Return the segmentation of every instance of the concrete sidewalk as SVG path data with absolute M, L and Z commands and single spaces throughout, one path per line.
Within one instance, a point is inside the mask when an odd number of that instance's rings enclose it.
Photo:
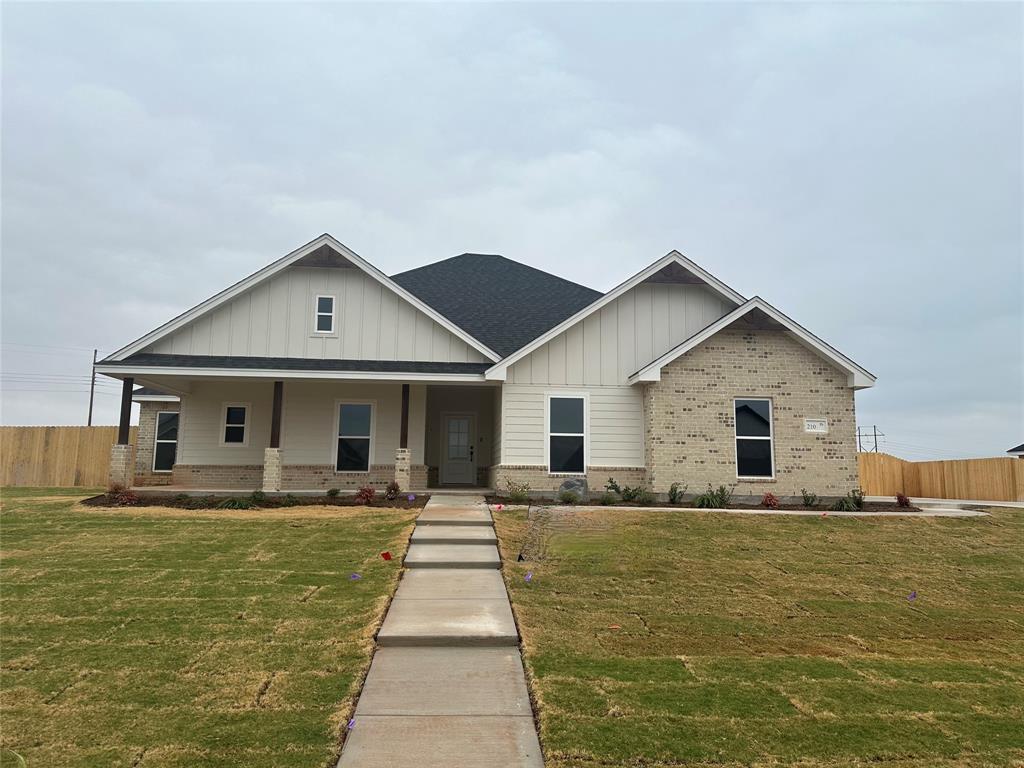
M 406 570 L 377 638 L 378 646 L 356 708 L 354 721 L 337 767 L 342 768 L 411 767 L 442 768 L 489 766 L 496 768 L 542 768 L 543 764 L 518 645 L 519 639 L 502 576 L 491 516 L 482 496 L 434 495 L 420 514 L 405 563 Z

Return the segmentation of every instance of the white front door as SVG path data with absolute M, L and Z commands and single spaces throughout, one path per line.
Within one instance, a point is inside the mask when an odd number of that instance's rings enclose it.
M 472 413 L 442 414 L 442 459 L 440 471 L 441 484 L 476 485 L 475 432 L 475 419 Z

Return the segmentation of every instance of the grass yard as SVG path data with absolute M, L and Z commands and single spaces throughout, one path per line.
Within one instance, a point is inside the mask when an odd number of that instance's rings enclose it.
M 682 765 L 916 766 L 1024 766 L 1024 512 L 1001 509 L 987 519 L 809 518 L 619 511 L 579 512 L 537 536 L 529 534 L 524 511 L 495 513 L 512 603 L 524 638 L 528 675 L 537 702 L 547 766 Z M 536 552 L 538 540 L 546 543 L 546 554 L 535 562 L 515 563 L 520 547 Z
M 415 510 L 310 507 L 248 511 L 132 509 L 104 510 L 74 506 L 84 493 L 79 489 L 4 489 L 0 519 L 0 741 L 4 750 L 0 766 L 17 764 L 8 749 L 23 755 L 29 768 L 72 766 L 159 768 L 174 766 L 289 766 L 332 767 L 340 750 L 341 732 L 369 661 L 374 633 L 395 586 Z M 389 548 L 396 559 L 385 563 L 378 554 Z

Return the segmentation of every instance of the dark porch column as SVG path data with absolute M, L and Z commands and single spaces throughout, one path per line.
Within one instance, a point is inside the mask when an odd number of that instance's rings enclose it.
M 400 435 L 400 448 L 404 449 L 408 447 L 409 406 L 410 394 L 410 385 L 406 383 L 402 385 L 402 389 Z
M 283 381 L 275 381 L 273 392 L 272 417 L 270 440 L 269 448 L 280 448 L 280 443 L 281 421 L 283 398 Z
M 134 377 L 128 377 L 123 380 L 119 423 L 118 440 L 119 445 L 129 445 L 130 420 L 132 401 L 132 394 L 134 386 Z

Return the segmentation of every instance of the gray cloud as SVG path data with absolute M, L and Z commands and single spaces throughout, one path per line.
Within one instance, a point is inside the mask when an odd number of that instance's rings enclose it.
M 1022 303 L 1022 8 L 1014 4 L 613 5 L 361 5 L 7 4 L 3 30 L 3 372 L 69 377 L 88 375 L 89 347 L 113 350 L 324 230 L 330 232 L 389 273 L 468 250 L 498 252 L 604 290 L 676 247 L 746 295 L 760 294 L 881 376 L 877 387 L 858 396 L 859 422 L 881 426 L 894 453 L 910 456 L 995 455 L 1024 438 Z M 53 378 L 61 386 L 22 386 L 5 376 L 3 423 L 82 423 L 86 397 L 81 378 Z M 100 399 L 100 422 L 113 423 L 117 400 L 110 385 Z M 21 344 L 79 347 L 61 351 Z

